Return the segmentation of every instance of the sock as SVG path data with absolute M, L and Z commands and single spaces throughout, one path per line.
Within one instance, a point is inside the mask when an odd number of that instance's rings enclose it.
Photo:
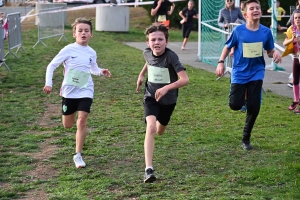
M 299 85 L 294 85 L 293 90 L 294 96 L 294 100 L 295 102 L 299 102 Z
M 76 156 L 81 156 L 81 154 L 82 153 L 78 152 L 77 151 Z
M 146 166 L 145 171 L 150 168 L 153 170 L 153 167 L 151 166 L 148 167 L 147 168 Z

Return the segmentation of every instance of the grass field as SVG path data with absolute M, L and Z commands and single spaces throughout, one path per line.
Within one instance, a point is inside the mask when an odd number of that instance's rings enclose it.
M 290 99 L 270 93 L 264 95 L 260 114 L 253 130 L 252 143 L 255 149 L 249 152 L 241 149 L 240 144 L 245 117 L 244 113 L 231 111 L 228 106 L 229 79 L 223 78 L 217 82 L 214 74 L 198 69 L 186 66 L 190 81 L 188 86 L 180 89 L 178 104 L 168 128 L 165 134 L 156 138 L 154 165 L 158 180 L 153 184 L 143 184 L 144 166 L 144 157 L 143 146 L 145 131 L 143 120 L 142 93 L 135 94 L 136 80 L 144 62 L 141 51 L 124 45 L 122 41 L 145 41 L 143 31 L 149 22 L 139 20 L 143 8 L 131 8 L 131 27 L 129 33 L 118 33 L 94 32 L 90 44 L 97 52 L 100 67 L 110 69 L 112 78 L 93 77 L 95 84 L 95 96 L 91 114 L 88 119 L 88 134 L 84 149 L 84 157 L 87 167 L 83 169 L 76 169 L 72 159 L 75 147 L 75 127 L 67 130 L 62 129 L 59 91 L 63 76 L 61 66 L 55 71 L 53 93 L 49 95 L 43 94 L 45 71 L 48 64 L 61 48 L 69 43 L 64 41 L 57 42 L 58 38 L 46 39 L 47 48 L 39 44 L 35 49 L 31 48 L 37 40 L 37 30 L 30 20 L 24 21 L 23 43 L 26 53 L 20 50 L 18 59 L 9 56 L 6 62 L 11 69 L 9 73 L 4 67 L 0 68 L 0 136 L 0 199 L 59 199 L 63 200 L 90 199 L 124 200 L 151 199 L 203 199 L 296 200 L 300 199 L 300 151 L 299 116 L 288 111 L 287 107 L 290 103 Z M 68 24 L 79 16 L 93 17 L 94 10 L 86 10 L 78 13 L 68 13 Z M 181 41 L 181 30 L 171 30 L 172 41 Z M 73 42 L 70 26 L 67 26 L 66 35 L 69 42 Z M 197 39 L 197 34 L 193 32 L 192 40 Z

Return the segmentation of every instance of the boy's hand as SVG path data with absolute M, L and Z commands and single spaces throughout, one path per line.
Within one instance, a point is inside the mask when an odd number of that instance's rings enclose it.
M 137 82 L 136 93 L 139 93 L 141 85 L 142 85 L 144 78 L 144 76 L 139 76 Z
M 224 63 L 218 63 L 216 70 L 216 75 L 219 77 L 223 75 L 224 73 Z
M 52 90 L 52 87 L 48 86 L 44 86 L 43 90 L 46 94 L 50 94 Z
M 163 87 L 161 88 L 157 90 L 156 90 L 155 94 L 155 98 L 157 102 L 168 92 L 167 88 L 166 90 L 165 87 Z
M 273 54 L 273 59 L 275 63 L 281 63 L 282 59 L 280 52 L 277 50 L 275 50 Z
M 103 74 L 108 77 L 112 76 L 111 75 L 110 71 L 107 69 L 102 69 L 102 74 Z

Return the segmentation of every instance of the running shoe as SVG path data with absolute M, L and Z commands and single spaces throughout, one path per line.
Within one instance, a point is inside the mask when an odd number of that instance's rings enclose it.
M 152 182 L 156 181 L 156 177 L 154 173 L 154 170 L 150 168 L 146 169 L 144 178 L 144 182 L 147 183 L 154 183 Z
M 294 102 L 287 108 L 290 110 L 295 110 L 299 104 L 299 102 Z
M 73 156 L 73 158 L 76 168 L 84 168 L 86 165 L 81 156 L 76 154 L 76 155 Z

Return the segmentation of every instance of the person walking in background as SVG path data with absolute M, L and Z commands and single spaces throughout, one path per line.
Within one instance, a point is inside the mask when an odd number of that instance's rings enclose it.
M 145 161 L 146 169 L 145 167 L 144 183 L 150 183 L 156 180 L 152 160 L 153 162 L 154 146 L 154 139 L 156 134 L 161 135 L 163 134 L 169 122 L 177 101 L 178 95 L 178 89 L 188 84 L 189 83 L 189 79 L 185 71 L 185 67 L 181 63 L 176 53 L 165 47 L 167 46 L 169 37 L 168 28 L 162 25 L 152 25 L 146 29 L 146 40 L 148 47 L 143 52 L 146 63 L 140 73 L 137 82 L 136 92 L 138 93 L 143 82 L 146 71 L 148 75 L 148 78 L 145 85 L 144 100 L 144 110 L 146 126 L 146 133 L 144 143 Z
M 198 12 L 194 7 L 194 2 L 193 0 L 189 0 L 188 2 L 188 6 L 183 9 L 179 12 L 180 17 L 182 18 L 181 22 L 182 26 L 183 37 L 184 39 L 182 44 L 181 49 L 182 50 L 186 49 L 186 44 L 188 40 L 190 34 L 193 26 L 193 18 L 198 19 Z
M 299 95 L 299 91 L 300 87 L 299 86 L 300 66 L 299 62 L 300 44 L 300 9 L 296 9 L 293 13 L 291 23 L 292 21 L 292 24 L 289 28 L 286 33 L 286 37 L 283 43 L 284 46 L 287 46 L 288 49 L 290 45 L 291 46 L 293 51 L 293 60 L 292 73 L 293 79 L 292 77 L 293 83 L 293 92 L 294 96 L 292 104 L 287 108 L 290 110 L 294 110 L 294 113 L 299 114 L 300 114 L 300 110 L 295 108 L 297 108 L 299 104 L 299 100 L 300 96 Z M 282 55 L 286 55 L 285 53 Z
M 286 11 L 281 7 L 280 6 L 280 1 L 278 0 L 276 2 L 276 10 L 277 14 L 276 12 L 277 16 L 276 14 L 277 22 L 277 29 L 280 31 L 285 30 L 288 28 L 286 27 L 281 26 L 281 21 L 282 17 L 286 14 Z M 268 13 L 272 13 L 272 7 L 267 10 Z
M 263 54 L 263 50 L 266 50 L 268 57 L 273 58 L 275 63 L 281 62 L 281 56 L 278 50 L 274 50 L 274 43 L 271 31 L 270 29 L 260 24 L 260 20 L 262 13 L 260 3 L 258 0 L 249 0 L 245 2 L 245 11 L 244 16 L 246 20 L 246 23 L 236 27 L 233 31 L 224 48 L 221 54 L 216 71 L 216 76 L 222 76 L 224 73 L 224 60 L 228 55 L 232 47 L 234 47 L 234 60 L 231 77 L 231 83 L 229 97 L 229 105 L 232 110 L 240 110 L 245 101 L 245 93 L 247 96 L 247 108 L 246 121 L 244 127 L 242 141 L 242 148 L 245 150 L 250 150 L 253 148 L 250 142 L 251 133 L 257 117 L 260 111 L 262 86 L 265 72 L 265 62 Z
M 232 23 L 237 23 L 241 24 L 245 23 L 245 20 L 241 12 L 240 8 L 236 7 L 235 8 L 234 1 L 232 0 L 225 0 L 225 8 L 224 8 L 219 11 L 218 22 L 219 27 L 224 28 L 226 31 L 229 27 L 229 24 Z
M 155 0 L 153 4 L 152 3 L 151 16 L 155 16 L 155 23 L 163 24 L 169 28 L 170 28 L 170 21 L 169 16 L 173 13 L 175 6 L 176 5 L 168 0 Z M 170 7 L 170 11 L 169 9 Z
M 76 40 L 76 42 L 68 45 L 61 50 L 53 59 L 47 67 L 46 76 L 46 82 L 43 90 L 46 94 L 50 94 L 52 91 L 52 80 L 54 71 L 60 64 L 64 63 L 64 78 L 61 89 L 62 103 L 62 123 L 65 128 L 72 128 L 75 121 L 76 113 L 78 111 L 76 138 L 76 153 L 73 158 L 76 168 L 84 168 L 86 165 L 82 158 L 82 153 L 86 135 L 86 127 L 88 115 L 92 104 L 94 92 L 94 85 L 91 74 L 99 76 L 104 75 L 110 77 L 112 73 L 107 69 L 103 69 L 99 68 L 96 62 L 97 59 L 96 52 L 87 44 L 92 36 L 92 22 L 84 18 L 77 18 L 72 25 L 73 31 L 73 36 Z

